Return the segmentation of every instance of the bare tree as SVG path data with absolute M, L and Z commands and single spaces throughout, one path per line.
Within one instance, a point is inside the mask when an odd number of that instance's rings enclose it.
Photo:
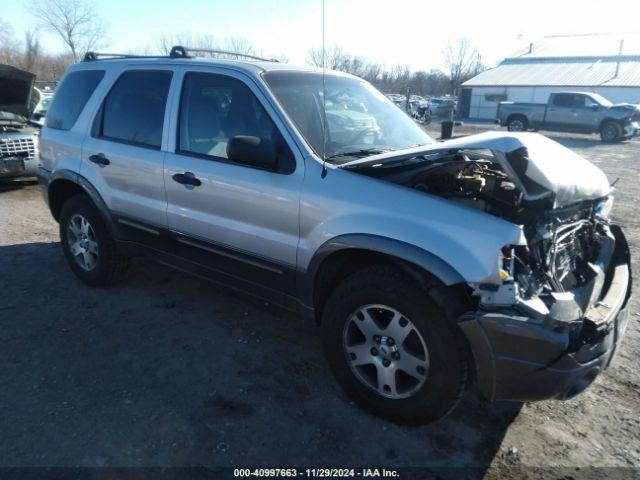
M 15 64 L 17 60 L 17 53 L 19 50 L 19 45 L 14 36 L 14 31 L 10 24 L 7 23 L 0 19 L 0 63 L 7 64 Z
M 314 47 L 309 50 L 307 63 L 313 66 L 319 67 L 323 67 L 334 70 L 341 70 L 349 60 L 350 56 L 344 52 L 341 46 L 337 45 L 332 45 L 325 48 L 319 47 Z
M 463 82 L 476 75 L 485 69 L 478 50 L 467 37 L 461 37 L 454 42 L 448 41 L 443 49 L 444 61 L 449 73 L 449 77 L 452 89 L 455 91 Z
M 30 12 L 44 28 L 58 34 L 68 48 L 69 52 L 75 61 L 79 61 L 87 51 L 97 48 L 104 43 L 105 31 L 103 23 L 95 11 L 95 7 L 91 0 L 31 0 Z
M 222 50 L 224 50 L 241 54 L 252 55 L 256 55 L 256 51 L 254 45 L 248 40 L 245 38 L 236 36 L 234 37 L 230 37 L 221 42 Z
M 252 42 L 245 38 L 237 36 L 224 38 L 219 40 L 210 34 L 193 34 L 188 32 L 170 35 L 164 35 L 158 38 L 156 42 L 156 48 L 161 54 L 168 55 L 172 47 L 178 45 L 198 49 L 218 50 L 247 55 L 269 56 L 257 51 Z M 214 53 L 210 55 L 214 58 L 219 58 L 223 57 L 230 58 L 235 58 L 233 54 L 220 54 Z M 276 58 L 271 56 L 268 58 Z
M 160 36 L 157 40 L 156 44 L 160 54 L 167 55 L 170 53 L 172 47 L 178 45 L 194 48 L 209 49 L 220 49 L 218 42 L 212 35 L 206 34 L 195 35 L 190 32 L 185 32 L 177 34 L 169 34 Z
M 346 72 L 360 77 L 368 81 L 382 91 L 388 93 L 406 93 L 408 88 L 413 94 L 424 95 L 440 95 L 451 92 L 450 82 L 446 74 L 436 68 L 428 72 L 422 71 L 414 72 L 406 65 L 395 64 L 390 68 L 382 64 L 368 60 L 360 56 L 350 54 L 337 45 L 327 46 L 324 52 L 321 47 L 309 49 L 307 63 L 311 65 L 320 67 L 324 64 L 326 68 Z
M 32 31 L 26 31 L 25 33 L 24 56 L 22 64 L 23 68 L 29 71 L 33 71 L 35 66 L 38 62 L 41 55 L 41 49 L 40 44 L 38 39 Z

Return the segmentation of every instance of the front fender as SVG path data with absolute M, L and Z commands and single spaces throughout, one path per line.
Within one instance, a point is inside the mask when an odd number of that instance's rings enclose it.
M 427 270 L 439 278 L 446 284 L 465 282 L 480 283 L 499 281 L 497 260 L 499 251 L 504 245 L 521 243 L 521 232 L 520 227 L 482 213 L 482 222 L 478 221 L 477 212 L 454 208 L 448 217 L 444 211 L 433 216 L 406 218 L 401 214 L 393 215 L 358 211 L 344 216 L 336 216 L 316 226 L 310 234 L 302 238 L 299 251 L 299 265 L 302 270 L 311 270 L 316 262 L 334 248 L 362 248 L 396 256 L 416 264 L 428 266 Z M 467 214 L 473 217 L 461 222 L 457 220 Z

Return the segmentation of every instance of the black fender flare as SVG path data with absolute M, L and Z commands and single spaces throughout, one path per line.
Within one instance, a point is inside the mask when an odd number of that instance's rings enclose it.
M 448 286 L 464 282 L 464 278 L 454 268 L 441 258 L 428 251 L 416 246 L 402 241 L 387 237 L 370 234 L 344 234 L 330 239 L 319 247 L 314 254 L 307 268 L 302 274 L 299 284 L 299 293 L 302 301 L 305 305 L 312 306 L 314 295 L 316 277 L 324 260 L 336 252 L 349 249 L 368 250 L 374 253 L 385 254 L 418 266 L 422 268 L 440 280 L 443 284 Z
M 113 235 L 115 232 L 115 228 L 113 219 L 107 206 L 104 200 L 96 188 L 86 178 L 75 172 L 65 169 L 53 171 L 49 179 L 48 190 L 49 192 L 54 183 L 61 180 L 73 182 L 79 186 L 95 205 L 109 231 Z M 51 202 L 49 198 L 49 204 L 51 209 Z

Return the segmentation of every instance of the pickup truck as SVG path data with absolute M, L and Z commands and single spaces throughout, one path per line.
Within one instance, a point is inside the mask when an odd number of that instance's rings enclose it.
M 496 112 L 496 123 L 507 127 L 509 131 L 544 130 L 563 132 L 586 133 L 599 133 L 603 142 L 612 142 L 627 139 L 640 135 L 640 105 L 626 104 L 613 104 L 605 98 L 595 93 L 583 92 L 559 92 L 550 94 L 548 103 L 499 102 Z

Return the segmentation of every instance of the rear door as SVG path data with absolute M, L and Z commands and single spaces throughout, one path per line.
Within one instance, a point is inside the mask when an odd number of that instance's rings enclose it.
M 298 218 L 300 190 L 304 173 L 304 162 L 272 105 L 251 78 L 226 70 L 199 69 L 182 70 L 181 92 L 172 116 L 172 141 L 165 159 L 165 181 L 168 206 L 167 213 L 169 228 L 177 234 L 177 247 L 180 254 L 210 268 L 272 290 L 289 293 L 293 290 L 299 230 Z M 230 139 L 240 135 L 256 136 L 274 143 L 278 148 L 279 171 L 269 171 L 232 162 L 228 157 L 226 147 Z M 195 178 L 197 185 L 181 183 L 185 176 Z
M 167 99 L 173 76 L 170 67 L 126 68 L 114 81 L 95 115 L 91 133 L 85 141 L 83 146 L 81 174 L 90 180 L 98 189 L 117 221 L 120 235 L 134 239 L 158 236 L 161 230 L 166 227 L 166 198 L 164 192 L 163 165 L 164 154 L 161 150 L 167 112 Z

